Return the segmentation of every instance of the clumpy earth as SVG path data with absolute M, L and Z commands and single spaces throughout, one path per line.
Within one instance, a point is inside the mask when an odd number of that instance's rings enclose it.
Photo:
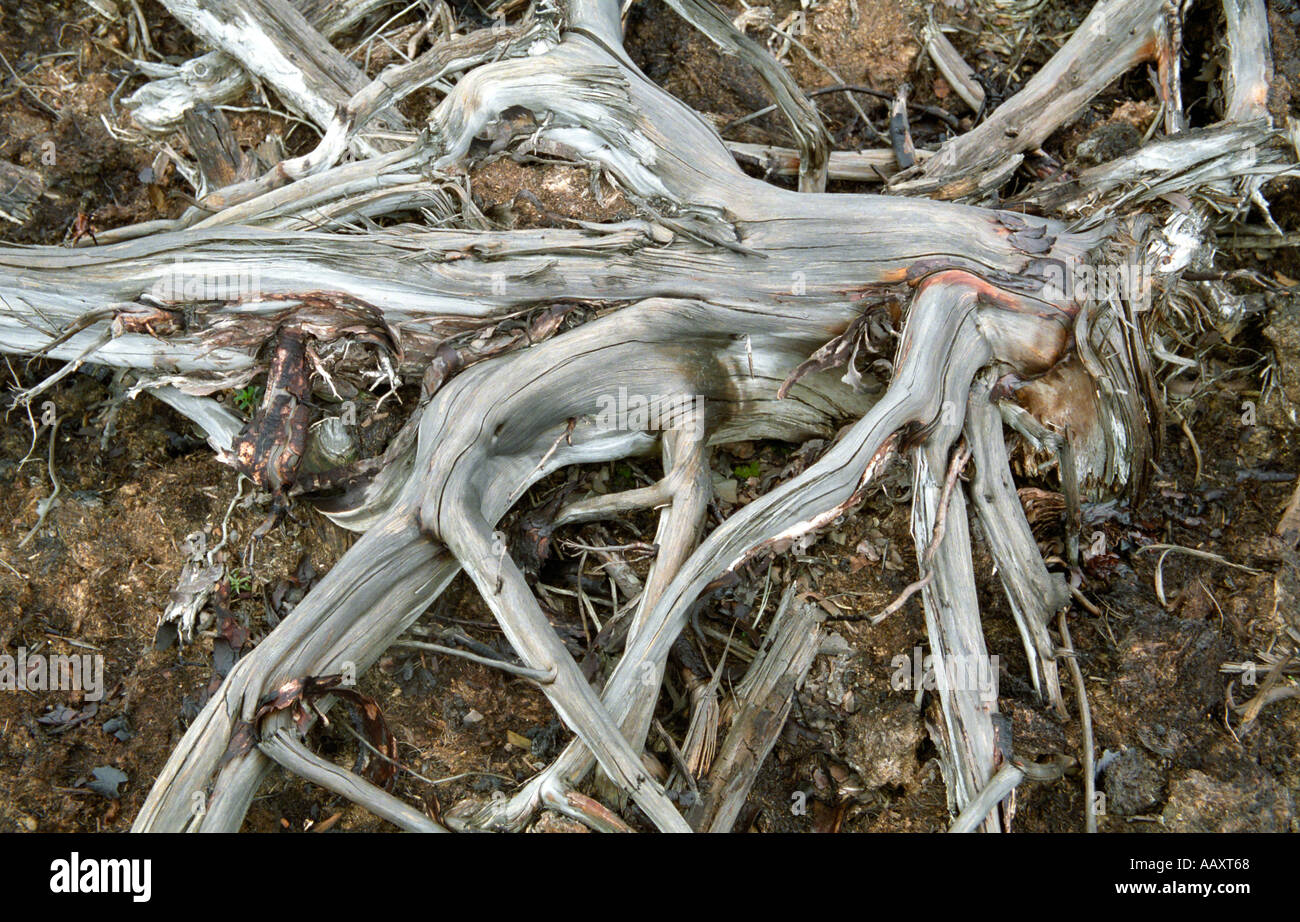
M 0 419 L 0 653 L 102 655 L 104 695 L 37 691 L 0 692 L 0 831 L 121 831 L 129 827 L 163 762 L 233 659 L 260 641 L 352 540 L 303 503 L 264 538 L 252 539 L 268 508 L 239 487 L 187 422 L 148 396 L 122 401 L 109 373 L 73 374 L 46 395 L 59 422 L 51 443 L 20 408 Z M 1103 831 L 1294 831 L 1300 787 L 1300 706 L 1290 675 L 1275 677 L 1267 704 L 1255 699 L 1275 661 L 1293 659 L 1300 640 L 1300 560 L 1295 537 L 1275 533 L 1300 472 L 1300 299 L 1270 295 L 1230 338 L 1208 331 L 1197 347 L 1202 369 L 1177 390 L 1150 491 L 1134 509 L 1100 505 L 1088 514 L 1084 597 L 1068 618 L 1092 711 Z M 948 825 L 945 789 L 927 727 L 934 696 L 896 687 L 899 660 L 927 653 L 923 617 L 915 601 L 881 624 L 828 619 L 827 638 L 736 828 L 759 831 L 937 831 Z M 7 241 L 59 244 L 82 213 L 94 230 L 179 214 L 189 191 L 177 176 L 142 176 L 153 155 L 116 127 L 130 127 L 119 101 L 139 85 L 128 28 L 101 19 L 83 2 L 0 3 L 0 51 L 12 72 L 0 77 L 0 159 L 39 175 L 44 191 L 25 221 L 0 225 Z M 381 705 L 403 764 L 394 792 L 430 810 L 512 789 L 556 755 L 569 737 L 538 692 L 508 674 L 460 659 L 395 646 L 358 684 Z M 880 611 L 912 580 L 915 568 L 902 472 L 817 543 L 759 570 L 729 598 L 701 613 L 703 638 L 734 638 L 733 668 L 741 671 L 760 601 L 801 577 L 832 619 Z M 774 40 L 805 89 L 854 82 L 892 93 L 906 79 L 917 102 L 973 117 L 924 57 L 917 38 L 926 10 L 905 0 L 829 0 L 810 9 L 800 40 L 820 62 Z M 662 7 L 642 0 L 628 15 L 629 51 L 647 74 L 724 127 L 768 102 L 755 78 Z M 1069 717 L 1059 717 L 1035 698 L 1007 604 L 976 526 L 976 566 L 989 649 L 999 657 L 998 704 L 1021 756 L 1079 755 L 1082 742 L 1073 686 L 1066 684 Z M 501 160 L 478 169 L 473 187 L 486 214 L 519 227 L 622 217 L 628 205 L 572 167 Z M 961 51 L 986 79 L 991 104 L 1010 94 L 1055 50 L 1086 12 L 1086 4 L 1047 2 L 1023 46 L 1003 27 L 980 29 L 979 5 L 959 1 L 936 9 Z M 1155 115 L 1150 85 L 1137 73 L 1115 86 L 1045 147 L 1064 164 L 1126 150 Z M 226 537 L 228 613 L 185 647 L 157 629 L 197 532 L 210 548 Z M 387 830 L 386 823 L 306 783 L 277 773 L 255 802 L 244 828 L 257 831 Z M 762 442 L 723 448 L 713 457 L 723 512 L 752 498 L 798 457 L 801 447 Z M 1085 809 L 1078 773 L 1051 784 L 1026 784 L 1015 793 L 1015 830 L 1080 831 Z M 417 624 L 417 635 L 453 630 L 502 655 L 508 647 L 470 585 L 461 578 Z M 818 97 L 839 148 L 878 147 L 886 102 L 858 96 L 870 124 L 838 93 Z M 1295 4 L 1273 3 L 1276 114 L 1294 113 L 1299 94 Z M 577 554 L 542 572 L 558 631 L 579 651 L 595 630 L 562 591 L 579 580 Z M 265 112 L 229 114 L 240 144 L 250 149 L 276 133 L 292 153 L 311 145 L 307 130 Z M 1293 285 L 1300 272 L 1294 251 L 1225 250 L 1227 262 Z M 154 0 L 143 0 L 155 50 L 176 62 L 199 50 Z M 312 732 L 311 746 L 347 765 L 360 755 L 341 708 L 329 727 Z M 604 530 L 563 533 L 590 545 L 653 539 L 653 520 L 635 516 Z M 588 489 L 619 489 L 654 479 L 653 463 L 587 470 Z M 788 145 L 779 116 L 762 117 L 726 131 L 735 140 Z M 1295 229 L 1296 189 L 1283 182 L 1267 189 L 1277 222 Z M 33 385 L 57 366 L 8 360 L 3 371 L 8 386 Z M 379 445 L 402 411 L 390 404 L 361 413 Z M 660 722 L 680 740 L 688 715 L 686 695 L 661 705 Z M 798 3 L 776 0 L 768 22 L 787 31 Z M 922 118 L 913 125 L 918 144 L 942 138 L 943 123 Z M 535 831 L 570 831 L 573 823 L 544 813 Z M 1188 45 L 1210 49 L 1213 30 L 1189 26 Z M 1189 73 L 1186 100 L 1205 94 L 1204 75 Z M 1198 549 L 1213 557 L 1142 549 L 1153 544 Z M 546 503 L 560 482 L 535 487 L 530 501 Z M 35 529 L 56 480 L 58 499 Z

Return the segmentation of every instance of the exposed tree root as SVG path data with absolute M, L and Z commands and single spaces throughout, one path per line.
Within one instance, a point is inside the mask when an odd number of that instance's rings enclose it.
M 452 38 L 370 82 L 310 25 L 322 16 L 277 0 L 175 0 L 166 6 L 235 62 L 257 75 L 326 133 L 318 149 L 265 176 L 207 194 L 204 206 L 163 227 L 126 229 L 98 248 L 0 248 L 0 349 L 134 369 L 139 382 L 197 422 L 231 462 L 249 444 L 254 477 L 267 459 L 206 396 L 267 370 L 269 341 L 290 345 L 295 368 L 327 393 L 335 378 L 424 381 L 420 404 L 382 457 L 317 480 L 296 480 L 297 442 L 269 483 L 281 497 L 340 482 L 348 489 L 319 503 L 336 522 L 365 533 L 289 616 L 237 665 L 182 738 L 135 821 L 135 830 L 237 830 L 266 773 L 277 762 L 411 830 L 442 825 L 305 750 L 283 713 L 257 719 L 262 696 L 294 678 L 365 670 L 464 571 L 574 739 L 554 762 L 509 797 L 450 811 L 451 828 L 521 829 L 543 805 L 602 830 L 627 829 L 625 821 L 577 789 L 594 765 L 662 831 L 729 828 L 763 754 L 752 751 L 756 713 L 778 721 L 813 652 L 788 604 L 770 629 L 782 644 L 753 664 L 755 695 L 725 740 L 690 823 L 641 761 L 671 649 L 700 599 L 761 555 L 778 554 L 850 512 L 893 456 L 913 462 L 912 533 L 926 572 L 920 588 L 938 683 L 938 744 L 952 812 L 962 828 L 1003 828 L 996 804 L 1029 772 L 994 734 L 997 693 L 962 682 L 946 665 L 989 663 L 976 596 L 966 495 L 950 462 L 962 434 L 975 467 L 969 491 L 1027 653 L 1032 684 L 1054 708 L 1064 709 L 1050 620 L 1070 603 L 1068 583 L 1046 569 L 1014 489 L 1003 421 L 1052 454 L 1077 527 L 1078 496 L 1141 489 L 1159 410 L 1148 345 L 1153 318 L 1189 263 L 1187 227 L 1123 213 L 1159 184 L 1215 202 L 1197 212 L 1197 236 L 1260 192 L 1226 179 L 1244 165 L 1267 176 L 1294 169 L 1294 155 L 1259 115 L 1261 4 L 1229 0 L 1233 103 L 1219 132 L 1255 145 L 1226 153 L 1181 130 L 1178 23 L 1159 0 L 1103 0 L 1053 61 L 983 123 L 895 179 L 894 191 L 983 198 L 1013 173 L 1020 159 L 1134 63 L 1156 60 L 1169 137 L 1070 182 L 1032 187 L 1025 199 L 1088 218 L 1072 230 L 1058 220 L 923 199 L 819 193 L 834 162 L 816 109 L 784 70 L 706 1 L 670 2 L 725 50 L 752 63 L 795 130 L 800 193 L 746 177 L 710 124 L 641 75 L 622 50 L 618 2 L 574 0 L 558 10 L 539 2 L 520 23 Z M 659 509 L 655 560 L 632 615 L 622 656 L 598 692 L 557 637 L 498 526 L 532 484 L 566 467 L 658 453 L 665 475 L 652 487 L 564 504 L 544 528 Z M 482 138 L 584 162 L 615 184 L 641 217 L 620 224 L 491 231 L 459 175 Z M 830 437 L 844 419 L 856 419 L 814 463 L 702 534 L 712 493 L 709 448 L 741 439 Z M 867 312 L 902 308 L 890 383 L 877 399 L 825 367 L 857 354 Z M 392 103 L 418 88 L 459 75 L 421 135 L 406 134 Z M 1074 289 L 1077 276 L 1137 263 L 1157 284 L 1102 294 Z M 364 225 L 366 218 L 424 207 L 454 217 L 457 229 Z M 603 418 L 611 395 L 631 395 L 658 423 Z M 270 388 L 256 435 L 287 393 L 301 410 L 307 393 Z M 186 290 L 211 276 L 251 282 L 233 291 Z
M 710 777 L 704 780 L 703 795 L 688 816 L 696 831 L 731 832 L 750 789 L 766 757 L 775 743 L 791 707 L 793 695 L 806 676 L 815 656 L 822 634 L 820 627 L 821 614 L 814 604 L 804 599 L 795 600 L 796 583 L 792 583 L 783 597 L 768 634 L 769 640 L 761 654 L 750 666 L 736 693 L 741 704 L 718 754 Z

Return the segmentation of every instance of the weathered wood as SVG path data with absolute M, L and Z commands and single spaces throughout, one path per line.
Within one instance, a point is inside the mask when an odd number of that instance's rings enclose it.
M 777 740 L 791 709 L 793 698 L 808 674 L 821 641 L 821 614 L 817 605 L 804 599 L 795 600 L 796 584 L 792 582 L 785 592 L 758 656 L 753 662 L 735 692 L 739 706 L 702 791 L 702 799 L 688 817 L 696 831 L 731 832 L 765 760 Z
M 201 199 L 209 191 L 249 178 L 252 166 L 236 143 L 228 121 L 222 112 L 204 103 L 189 109 L 182 119 L 182 131 L 196 161 L 201 183 L 199 190 Z
M 975 113 L 980 113 L 984 109 L 985 93 L 977 78 L 974 70 L 961 56 L 951 42 L 933 22 L 928 22 L 923 30 L 923 37 L 925 50 L 947 82 Z
M 900 193 L 934 192 L 946 198 L 969 194 L 974 188 L 971 177 L 993 169 L 1005 159 L 1040 146 L 1057 127 L 1074 118 L 1092 98 L 1131 68 L 1144 61 L 1155 60 L 1167 45 L 1166 0 L 1100 0 L 1070 39 L 1021 89 L 974 129 L 945 143 L 934 157 L 923 163 L 915 180 L 900 176 L 894 187 Z M 1166 50 L 1160 67 L 1165 72 L 1169 56 Z
M 1024 382 L 1017 394 L 1037 399 L 1044 432 L 1065 411 L 1079 463 L 1074 488 L 1116 492 L 1145 478 L 1155 400 L 1143 331 L 1157 290 L 1090 299 L 1053 283 L 1082 270 L 1139 260 L 1161 262 L 1168 287 L 1187 263 L 1162 258 L 1184 238 L 1149 221 L 1072 230 L 1055 220 L 913 198 L 788 192 L 747 176 L 709 123 L 640 74 L 620 46 L 618 2 L 575 0 L 563 20 L 452 39 L 376 81 L 366 81 L 280 0 L 176 1 L 199 33 L 223 48 L 327 130 L 316 152 L 208 197 L 216 212 L 124 231 L 89 249 L 0 248 L 0 348 L 137 369 L 139 381 L 200 421 L 215 444 L 233 441 L 230 425 L 202 395 L 248 381 L 264 367 L 266 341 L 286 330 L 362 344 L 321 364 L 329 376 L 421 375 L 440 362 L 413 417 L 365 482 L 332 501 L 331 516 L 365 533 L 289 617 L 233 669 L 164 767 L 134 827 L 144 830 L 186 829 L 199 794 L 202 830 L 236 830 L 272 761 L 257 747 L 225 755 L 264 692 L 289 678 L 367 667 L 464 568 L 576 740 L 513 797 L 459 811 L 452 825 L 518 829 L 543 804 L 611 829 L 621 827 L 573 790 L 596 763 L 663 830 L 687 826 L 640 762 L 669 651 L 701 593 L 760 554 L 778 553 L 852 509 L 890 456 L 911 451 L 915 468 L 914 537 L 930 568 L 923 593 L 930 644 L 941 661 L 988 662 L 975 599 L 964 493 L 946 488 L 949 455 L 965 421 L 977 460 L 976 509 L 1008 543 L 999 560 L 1033 662 L 1047 675 L 1039 589 L 1054 593 L 1008 484 L 997 408 L 971 383 L 983 369 Z M 532 484 L 561 468 L 662 451 L 666 480 L 653 490 L 565 510 L 575 520 L 668 500 L 658 535 L 660 552 L 629 629 L 624 653 L 598 696 L 562 645 L 494 528 Z M 988 121 L 919 164 L 922 181 L 991 192 L 1030 150 L 1131 64 L 1158 56 L 1168 111 L 1176 122 L 1177 29 L 1154 0 L 1104 0 L 1060 53 Z M 466 188 L 454 177 L 485 134 L 592 165 L 610 175 L 639 217 L 619 224 L 511 231 L 412 228 L 292 230 L 313 223 L 407 212 L 436 202 L 464 224 L 473 220 Z M 710 486 L 707 447 L 739 439 L 832 437 L 842 419 L 858 420 L 806 471 L 744 506 L 696 545 Z M 993 699 L 941 677 L 937 734 L 954 813 L 979 801 L 996 767 Z M 811 354 L 846 332 L 866 307 L 906 303 L 892 381 L 879 400 L 827 371 L 781 387 Z M 367 116 L 416 86 L 465 70 L 417 140 L 380 156 L 361 141 Z M 684 429 L 601 423 L 602 400 L 622 391 L 656 405 L 683 397 L 699 412 Z M 478 357 L 463 341 L 525 311 L 551 339 Z M 1168 179 L 1231 200 L 1245 191 L 1224 181 L 1225 159 L 1208 157 Z M 617 309 L 560 333 L 545 311 L 573 299 Z M 258 267 L 258 279 L 233 294 L 186 291 L 186 285 Z M 1295 160 L 1278 144 L 1251 153 L 1251 167 L 1288 169 Z M 685 4 L 716 39 L 741 45 L 707 8 Z M 790 112 L 804 111 L 786 78 L 759 62 Z M 812 127 L 798 156 L 808 181 L 821 169 Z M 1089 194 L 1105 197 L 1123 185 L 1090 178 Z M 1200 139 L 1191 134 L 1161 142 L 1189 152 Z M 322 780 L 376 801 L 323 768 Z M 270 747 L 298 770 L 311 760 Z
M 330 123 L 335 111 L 369 82 L 363 73 L 322 36 L 305 16 L 285 0 L 165 0 L 168 11 L 195 34 L 274 88 L 282 100 L 323 129 Z M 403 119 L 394 113 L 387 116 L 388 127 L 400 129 Z
M 873 183 L 884 182 L 899 170 L 892 150 L 868 150 L 863 151 L 831 151 L 827 164 L 827 177 L 831 179 Z M 766 145 L 727 141 L 727 147 L 741 163 L 752 163 L 764 170 L 768 176 L 791 177 L 799 174 L 801 161 L 799 152 L 793 149 Z M 926 159 L 931 155 L 929 151 L 917 150 L 916 155 L 919 161 Z
M 0 161 L 0 218 L 16 225 L 22 225 L 31 219 L 35 205 L 45 192 L 45 184 L 39 173 L 6 161 Z
M 798 145 L 799 153 L 798 164 L 799 188 L 801 192 L 825 192 L 831 136 L 823 125 L 817 107 L 804 93 L 787 70 L 776 61 L 764 47 L 736 27 L 728 17 L 710 0 L 665 0 L 675 11 L 707 36 L 725 53 L 736 56 L 753 68 L 789 123 Z
M 995 383 L 987 373 L 972 387 L 967 410 L 966 437 L 971 447 L 975 466 L 969 490 L 988 546 L 1022 637 L 1030 667 L 1030 676 L 1036 691 L 1046 691 L 1048 700 L 1061 712 L 1064 706 L 1056 662 L 1055 645 L 1046 629 L 1051 618 L 1070 601 L 1069 589 L 1062 575 L 1048 573 L 1020 505 L 1010 471 L 1001 417 L 989 396 Z
M 187 111 L 198 105 L 206 104 L 214 106 L 233 102 L 247 92 L 251 84 L 248 74 L 236 59 L 220 51 L 212 51 L 177 66 L 140 61 L 141 69 L 153 79 L 123 101 L 123 107 L 132 112 L 135 122 L 149 132 L 163 134 L 178 127 Z M 344 0 L 336 3 L 329 0 L 296 0 L 294 5 L 326 39 L 333 39 L 373 11 L 393 2 L 393 0 Z
M 1272 81 L 1272 64 L 1266 6 L 1263 0 L 1222 0 L 1226 20 L 1228 57 L 1225 70 L 1225 93 L 1227 100 L 1224 110 L 1224 119 L 1229 122 L 1250 121 L 1267 113 L 1269 91 Z
M 353 565 L 336 566 L 264 641 L 236 663 L 220 689 L 188 729 L 159 775 L 132 827 L 137 831 L 175 831 L 187 828 L 199 802 L 198 818 L 201 830 L 237 830 L 270 764 L 266 757 L 255 750 L 220 767 L 228 745 L 238 723 L 252 720 L 263 693 L 294 677 L 340 673 L 350 663 L 358 674 L 368 668 L 429 606 L 460 568 L 441 546 L 422 535 L 408 516 L 391 516 L 365 533 L 345 556 L 363 563 L 371 578 L 357 581 Z
M 377 786 L 311 752 L 287 729 L 281 729 L 258 743 L 258 749 L 288 771 L 364 807 L 376 815 L 410 832 L 445 833 L 449 830 Z

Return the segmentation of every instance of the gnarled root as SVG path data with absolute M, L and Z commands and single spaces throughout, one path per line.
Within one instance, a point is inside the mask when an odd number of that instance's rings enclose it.
M 970 493 L 1024 645 L 1035 690 L 1044 693 L 1059 713 L 1065 712 L 1053 643 L 1047 628 L 1050 619 L 1069 602 L 1069 586 L 1061 575 L 1048 572 L 1026 520 L 1011 477 L 1000 413 L 989 397 L 994 385 L 991 374 L 982 374 L 971 391 L 967 412 L 966 436 L 972 450 L 975 466 Z
M 237 831 L 269 763 L 259 751 L 241 749 L 236 740 L 242 725 L 252 720 L 261 696 L 289 679 L 301 676 L 365 671 L 428 606 L 457 573 L 458 565 L 442 547 L 421 534 L 410 511 L 395 510 L 363 536 L 278 628 L 238 663 L 189 728 L 158 777 L 132 828 L 137 831 L 176 831 L 193 828 L 209 831 Z
M 1105 262 L 1158 260 L 1171 284 L 1188 260 L 1147 221 L 1127 222 L 1136 244 L 1122 253 L 1114 215 L 1091 216 L 1080 233 L 1055 220 L 911 198 L 789 192 L 746 176 L 709 123 L 642 75 L 621 48 L 619 6 L 614 0 L 570 0 L 560 13 L 545 3 L 499 36 L 464 35 L 369 83 L 283 0 L 169 0 L 168 6 L 263 78 L 326 133 L 319 149 L 261 178 L 213 192 L 215 213 L 122 230 L 103 248 L 0 250 L 0 343 L 7 352 L 127 367 L 227 447 L 233 422 L 203 396 L 250 381 L 262 368 L 262 343 L 287 328 L 318 341 L 355 340 L 386 377 L 421 376 L 423 404 L 368 477 L 323 505 L 331 517 L 365 534 L 278 627 L 233 669 L 169 758 L 134 825 L 137 830 L 236 830 L 273 760 L 363 802 L 409 829 L 435 827 L 354 777 L 330 771 L 293 739 L 282 714 L 255 723 L 261 698 L 291 679 L 365 670 L 464 568 L 544 693 L 576 736 L 556 761 L 508 798 L 452 812 L 449 826 L 518 829 L 543 805 L 604 830 L 628 828 L 610 809 L 575 790 L 594 765 L 661 830 L 687 830 L 687 822 L 640 762 L 671 648 L 700 598 L 761 554 L 778 553 L 849 512 L 890 458 L 910 454 L 914 470 L 912 527 L 939 693 L 938 741 L 953 813 L 996 830 L 995 803 L 1024 771 L 998 770 L 1010 756 L 993 731 L 997 699 L 945 667 L 990 674 L 974 586 L 965 495 L 952 454 L 963 432 L 975 468 L 970 490 L 1041 693 L 1062 707 L 1049 621 L 1066 600 L 1063 581 L 1046 570 L 1013 489 L 1003 437 L 1004 418 L 1055 453 L 1067 498 L 1142 482 L 1157 416 L 1146 342 L 1153 292 L 1097 297 L 1048 284 Z M 559 469 L 660 452 L 665 476 L 651 488 L 567 505 L 557 522 L 583 522 L 633 509 L 660 509 L 656 559 L 637 604 L 621 658 L 597 695 L 555 634 L 497 527 L 531 485 Z M 1180 131 L 1177 22 L 1161 0 L 1103 0 L 1057 57 L 993 115 L 895 181 L 894 190 L 983 197 L 1008 178 L 1028 152 L 1130 65 L 1155 58 L 1169 135 Z M 1259 0 L 1228 0 L 1232 74 L 1229 120 L 1212 136 L 1252 142 L 1228 155 L 1205 153 L 1206 137 L 1173 136 L 1061 186 L 1030 187 L 1025 200 L 1079 210 L 1098 201 L 1133 204 L 1144 197 L 1208 184 L 1218 201 L 1258 195 L 1229 181 L 1232 170 L 1289 171 L 1294 161 L 1258 111 L 1267 58 Z M 597 167 L 639 212 L 621 224 L 492 231 L 456 175 L 486 132 L 495 138 Z M 830 437 L 844 419 L 858 420 L 809 468 L 737 511 L 700 540 L 711 489 L 708 448 L 742 439 Z M 801 191 L 824 187 L 828 144 L 814 107 L 774 61 L 698 0 L 672 2 L 713 39 L 752 62 L 796 130 Z M 892 380 L 878 401 L 808 361 L 846 353 L 863 309 L 905 302 Z M 427 133 L 379 138 L 380 154 L 360 131 L 373 115 L 401 128 L 391 101 L 470 67 L 431 112 Z M 461 221 L 460 230 L 395 225 L 337 232 L 304 227 L 427 208 Z M 253 290 L 216 297 L 184 293 L 185 278 L 249 267 L 262 269 Z M 258 17 L 224 29 L 220 16 L 252 9 L 273 25 L 267 61 L 247 61 Z M 601 407 L 621 393 L 643 401 L 663 426 L 604 419 Z M 618 308 L 567 330 L 563 303 Z M 348 369 L 343 352 L 312 367 L 325 379 Z M 1015 405 L 995 398 L 1005 380 L 1019 381 Z M 521 321 L 524 335 L 486 328 Z M 697 822 L 726 825 L 723 809 Z M 1198 235 L 1213 218 L 1197 206 Z

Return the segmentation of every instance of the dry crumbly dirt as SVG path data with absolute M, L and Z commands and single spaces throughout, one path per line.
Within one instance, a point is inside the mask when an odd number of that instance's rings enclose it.
M 1092 709 L 1097 751 L 1114 754 L 1098 784 L 1107 797 L 1104 831 L 1294 829 L 1300 788 L 1300 698 L 1271 703 L 1245 735 L 1228 708 L 1251 693 L 1219 672 L 1223 663 L 1255 659 L 1299 626 L 1300 556 L 1271 534 L 1300 469 L 1294 406 L 1300 399 L 1300 302 L 1280 298 L 1227 344 L 1205 341 L 1208 386 L 1183 407 L 1203 465 L 1177 422 L 1169 420 L 1151 491 L 1138 508 L 1090 523 L 1088 542 L 1101 532 L 1107 551 L 1089 562 L 1085 588 L 1101 615 L 1075 610 L 1069 618 Z M 100 442 L 112 392 L 105 378 L 78 373 L 50 392 L 60 423 L 53 455 L 61 498 L 28 545 L 19 547 L 51 490 L 45 442 L 16 410 L 0 422 L 0 653 L 100 653 L 106 662 L 103 700 L 56 692 L 0 692 L 0 831 L 125 830 L 220 666 L 211 634 L 182 649 L 155 647 L 157 620 L 181 571 L 186 537 L 203 530 L 214 545 L 237 484 L 184 419 L 147 396 L 121 404 L 113 434 Z M 818 657 L 737 828 L 763 831 L 934 831 L 947 824 L 944 788 L 924 725 L 933 701 L 890 687 L 898 657 L 926 647 L 923 616 L 915 602 L 884 623 L 828 622 L 829 654 Z M 126 29 L 104 24 L 81 2 L 0 3 L 0 51 L 32 89 L 0 89 L 0 158 L 41 172 L 49 192 L 29 223 L 3 229 L 9 241 L 60 243 L 80 209 L 100 228 L 176 214 L 185 206 L 181 181 L 165 176 L 163 206 L 137 178 L 150 156 L 106 132 L 100 120 L 125 76 Z M 510 789 L 555 756 L 568 737 L 540 693 L 504 673 L 458 659 L 394 648 L 359 683 L 382 707 L 405 765 L 438 785 L 399 773 L 395 793 L 429 808 Z M 889 486 L 805 552 L 776 561 L 700 614 L 705 627 L 749 641 L 754 599 L 801 574 L 831 612 L 860 615 L 886 606 L 916 573 L 906 505 L 896 500 L 907 476 L 893 475 Z M 922 58 L 916 37 L 925 9 L 909 0 L 830 0 L 811 11 L 804 44 L 844 80 L 891 92 L 908 79 L 918 101 L 972 116 Z M 295 580 L 328 570 L 351 540 L 303 504 L 245 556 L 266 508 L 253 503 L 230 514 L 230 560 L 250 581 L 229 606 L 256 645 L 302 590 Z M 722 126 L 769 102 L 753 76 L 661 6 L 638 3 L 628 18 L 628 50 L 648 75 Z M 631 210 L 605 187 L 596 195 L 582 169 L 499 159 L 474 172 L 477 204 L 492 218 L 510 226 L 544 226 L 569 219 L 618 220 Z M 1020 755 L 1078 754 L 1082 740 L 1070 686 L 1070 719 L 1060 720 L 1033 697 L 1018 636 L 976 526 L 976 570 L 989 649 L 1000 657 L 999 704 Z M 387 824 L 312 786 L 277 773 L 254 803 L 246 830 L 388 830 Z M 993 101 L 1010 94 L 1063 40 L 1087 6 L 1051 3 L 1026 53 L 1008 61 L 992 40 L 958 32 L 953 41 L 988 78 Z M 1149 85 L 1135 77 L 1122 82 L 1046 145 L 1063 162 L 1103 125 L 1145 125 L 1154 114 Z M 1017 792 L 1015 829 L 1081 830 L 1084 810 L 1078 777 Z M 754 497 L 791 459 L 794 447 L 762 442 L 720 450 L 713 468 L 739 484 L 739 502 Z M 470 584 L 459 577 L 421 624 L 456 628 L 504 654 L 508 648 Z M 1273 103 L 1284 112 L 1299 98 L 1295 6 L 1286 2 L 1271 9 L 1278 77 Z M 840 94 L 818 97 L 839 147 L 878 146 Z M 1259 571 L 1247 572 L 1173 553 L 1162 563 L 1166 607 L 1155 598 L 1156 554 L 1136 549 L 1153 541 L 1199 548 Z M 152 0 L 145 0 L 154 45 L 168 55 L 193 55 L 195 44 Z M 312 746 L 346 765 L 358 756 L 340 709 L 330 728 L 313 732 Z M 653 463 L 614 464 L 584 475 L 613 490 L 654 479 Z M 272 115 L 230 116 L 246 148 L 291 127 Z M 778 116 L 767 116 L 727 134 L 736 140 L 790 143 Z M 556 604 L 556 627 L 576 651 L 591 631 L 570 605 Z M 799 83 L 810 90 L 836 81 L 792 48 L 786 56 Z M 608 544 L 653 535 L 653 520 L 638 516 L 605 528 Z M 1298 277 L 1294 254 L 1242 254 L 1243 264 Z M 126 773 L 116 800 L 86 784 L 104 766 Z M 937 7 L 936 18 L 972 29 L 980 23 L 972 4 Z M 1294 228 L 1294 190 L 1270 189 L 1276 219 Z M 547 585 L 572 586 L 578 577 L 572 557 L 542 571 Z M 30 385 L 56 366 L 10 362 L 2 373 Z M 1273 350 L 1280 387 L 1262 397 L 1259 361 Z M 659 718 L 680 739 L 685 711 L 665 704 Z M 528 500 L 544 503 L 564 479 L 558 477 L 533 489 Z M 860 97 L 867 114 L 880 126 L 885 103 Z M 777 24 L 799 7 L 794 0 L 771 3 Z M 534 828 L 565 831 L 573 826 L 548 814 Z M 915 124 L 918 141 L 939 136 L 936 122 Z M 1255 426 L 1241 422 L 1247 401 L 1259 409 Z M 54 141 L 55 163 L 41 161 L 45 141 Z

